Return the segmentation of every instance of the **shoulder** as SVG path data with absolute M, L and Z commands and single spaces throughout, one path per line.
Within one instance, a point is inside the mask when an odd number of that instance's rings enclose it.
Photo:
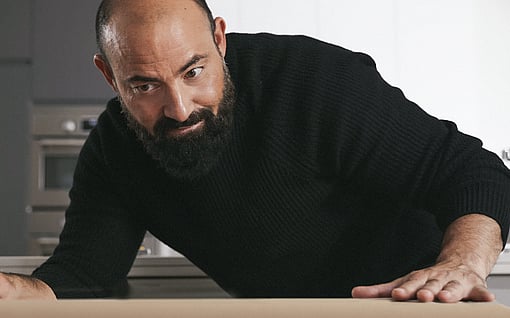
M 237 88 L 241 90 L 245 88 L 250 90 L 257 89 L 259 95 L 273 89 L 277 86 L 289 84 L 296 87 L 300 90 L 305 89 L 319 89 L 318 85 L 328 82 L 335 83 L 342 87 L 336 87 L 339 94 L 345 85 L 351 86 L 353 80 L 359 78 L 357 74 L 367 73 L 377 75 L 376 65 L 371 57 L 363 53 L 355 52 L 345 48 L 303 35 L 277 35 L 265 33 L 253 34 L 245 34 L 233 33 L 228 35 L 226 63 L 231 73 Z
M 280 50 L 295 49 L 299 48 L 308 51 L 333 49 L 348 55 L 351 51 L 347 49 L 304 35 L 280 35 L 268 33 L 255 33 L 251 34 L 247 33 L 228 33 L 227 38 L 229 48 L 239 52 L 246 50 L 252 51 L 252 50 L 268 52 L 276 50 Z
M 270 65 L 283 60 L 287 63 L 305 63 L 310 65 L 324 63 L 327 61 L 334 62 L 338 64 L 346 64 L 359 63 L 363 65 L 375 68 L 375 63 L 371 57 L 366 54 L 359 52 L 355 52 L 341 46 L 330 43 L 304 35 L 279 35 L 267 33 L 245 34 L 247 33 L 229 33 L 227 36 L 227 62 L 234 63 L 247 60 L 253 60 L 266 65 Z
M 120 159 L 140 147 L 134 134 L 127 126 L 127 121 L 122 113 L 118 98 L 114 98 L 108 102 L 104 112 L 100 115 L 96 126 L 91 132 L 83 148 L 82 156 L 87 158 L 96 157 L 96 160 L 104 160 L 106 165 L 109 165 L 116 161 L 122 162 Z
M 265 33 L 253 34 L 244 34 L 234 33 L 228 35 L 226 62 L 239 94 L 246 94 L 258 105 L 267 105 L 268 99 L 276 99 L 285 100 L 285 105 L 292 105 L 296 107 L 304 104 L 304 99 L 315 98 L 315 104 L 320 103 L 315 108 L 325 105 L 335 105 L 347 95 L 351 94 L 353 89 L 361 90 L 382 82 L 372 58 L 364 53 L 355 52 L 345 48 L 303 35 L 277 35 Z
M 91 132 L 80 153 L 75 172 L 75 188 L 87 192 L 90 185 L 94 187 L 101 188 L 105 186 L 118 189 L 127 189 L 132 186 L 132 183 L 142 179 L 141 175 L 152 169 L 155 165 L 151 158 L 146 154 L 141 143 L 139 142 L 134 133 L 128 127 L 116 97 L 109 102 L 105 111 L 100 115 L 96 126 Z
M 119 138 L 124 139 L 128 136 L 129 132 L 125 119 L 121 112 L 121 107 L 118 98 L 113 98 L 107 103 L 106 110 L 99 116 L 96 127 L 92 130 L 89 139 L 92 139 L 96 142 L 109 142 L 110 140 L 114 140 L 118 143 Z

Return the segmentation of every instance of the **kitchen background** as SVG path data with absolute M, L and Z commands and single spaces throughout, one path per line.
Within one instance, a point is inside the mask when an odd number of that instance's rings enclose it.
M 505 149 L 510 148 L 508 129 L 510 114 L 510 40 L 510 0 L 260 0 L 256 1 L 230 0 L 208 0 L 214 15 L 226 18 L 229 31 L 305 34 L 355 50 L 368 53 L 376 60 L 379 70 L 388 82 L 403 89 L 408 98 L 416 102 L 433 115 L 455 121 L 462 131 L 477 136 L 484 141 L 486 148 L 502 156 Z M 55 104 L 71 108 L 80 105 L 103 105 L 113 95 L 92 64 L 92 57 L 95 52 L 94 27 L 95 12 L 100 0 L 0 0 L 0 167 L 0 255 L 25 255 L 27 251 L 27 207 L 29 203 L 31 121 L 33 110 L 48 104 Z

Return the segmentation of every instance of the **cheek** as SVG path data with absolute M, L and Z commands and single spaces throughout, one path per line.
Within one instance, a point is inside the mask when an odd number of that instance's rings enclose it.
M 152 134 L 153 127 L 158 119 L 159 119 L 158 115 L 159 115 L 155 107 L 151 106 L 152 104 L 147 102 L 143 102 L 139 100 L 129 97 L 125 98 L 121 96 L 127 109 L 137 122 L 143 126 Z
M 216 116 L 218 110 L 218 106 L 223 96 L 223 79 L 220 75 L 215 77 L 211 77 L 195 90 L 195 100 L 200 106 L 211 108 Z
M 144 107 L 144 105 L 142 105 L 138 104 L 133 107 L 132 113 L 136 120 L 143 126 L 152 134 L 153 132 L 153 128 L 156 123 L 160 117 L 160 113 L 158 112 L 153 111 L 154 107 Z

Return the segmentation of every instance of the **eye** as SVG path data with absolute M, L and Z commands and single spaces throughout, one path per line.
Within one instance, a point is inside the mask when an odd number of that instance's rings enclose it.
M 156 87 L 156 85 L 154 84 L 149 83 L 141 85 L 140 85 L 133 88 L 134 91 L 137 92 L 142 92 L 144 93 L 149 92 L 155 89 Z
M 202 73 L 203 69 L 203 67 L 198 67 L 191 69 L 187 74 L 186 72 L 185 78 L 193 78 L 197 77 Z

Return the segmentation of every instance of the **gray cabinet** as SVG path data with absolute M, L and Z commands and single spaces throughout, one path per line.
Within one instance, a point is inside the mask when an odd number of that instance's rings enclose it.
M 112 97 L 113 93 L 93 64 L 93 56 L 96 51 L 95 34 L 95 16 L 100 0 L 33 0 L 34 33 L 33 38 L 33 98 L 35 103 L 54 102 L 102 102 Z
M 2 44 L 0 52 L 0 153 L 0 255 L 23 255 L 25 251 L 25 209 L 27 198 L 26 183 L 28 179 L 28 134 L 29 126 L 28 122 L 30 93 L 29 89 L 31 81 L 30 74 L 30 60 L 31 0 L 2 0 L 0 8 L 0 40 Z
M 27 201 L 26 183 L 28 179 L 29 155 L 29 124 L 28 120 L 29 108 L 29 96 L 28 89 L 30 81 L 30 65 L 22 63 L 0 63 L 0 119 L 0 204 L 0 255 L 23 255 L 26 247 L 25 236 L 25 208 Z
M 0 40 L 2 44 L 2 48 L 0 51 L 0 61 L 28 61 L 30 57 L 30 0 L 2 0 L 0 11 Z

